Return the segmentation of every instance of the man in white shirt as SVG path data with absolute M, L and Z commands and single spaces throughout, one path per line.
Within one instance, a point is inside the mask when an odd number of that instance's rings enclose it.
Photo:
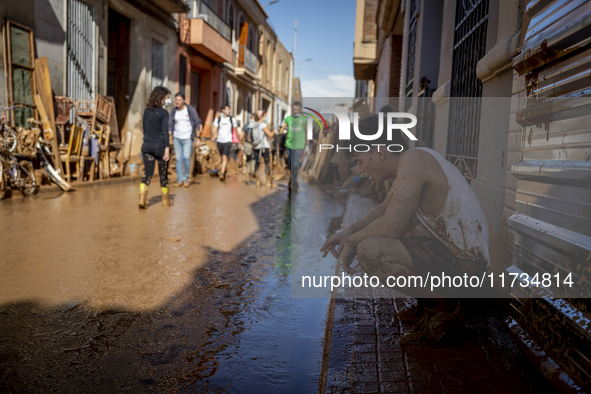
M 178 187 L 180 186 L 189 187 L 190 158 L 194 139 L 199 137 L 202 125 L 196 110 L 192 106 L 186 105 L 184 93 L 177 93 L 175 97 L 175 108 L 173 109 L 169 118 L 169 130 L 173 136 L 174 150 L 176 158 L 177 183 L 172 186 Z
M 233 139 L 232 136 L 232 130 L 237 128 L 237 121 L 230 116 L 231 110 L 230 105 L 223 105 L 221 109 L 221 116 L 214 120 L 213 125 L 213 136 L 212 140 L 217 143 L 218 150 L 222 159 L 222 165 L 219 177 L 223 182 L 226 175 L 226 170 L 228 159 L 232 146 Z

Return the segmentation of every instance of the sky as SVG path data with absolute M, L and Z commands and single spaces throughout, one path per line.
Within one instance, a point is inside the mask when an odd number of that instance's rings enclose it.
M 289 51 L 293 51 L 294 41 L 294 23 L 297 19 L 297 35 L 295 68 L 294 72 L 296 77 L 300 67 L 299 63 L 307 59 L 313 60 L 301 64 L 300 77 L 303 97 L 354 97 L 353 60 L 353 47 L 355 28 L 355 20 L 356 0 L 279 0 L 279 2 L 265 7 L 270 23 L 285 48 Z M 272 0 L 258 0 L 263 7 Z

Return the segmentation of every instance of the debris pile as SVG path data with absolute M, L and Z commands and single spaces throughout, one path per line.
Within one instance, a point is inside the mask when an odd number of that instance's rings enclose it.
M 100 179 L 107 179 L 115 175 L 123 175 L 125 165 L 116 117 L 114 99 L 94 93 L 95 99 L 81 100 L 74 98 L 53 96 L 48 61 L 46 57 L 35 58 L 33 44 L 33 29 L 5 19 L 3 26 L 5 80 L 7 88 L 7 107 L 3 109 L 3 127 L 16 135 L 17 145 L 14 154 L 26 156 L 35 169 L 45 168 L 45 173 L 37 171 L 44 179 L 37 179 L 37 183 L 53 181 L 66 191 L 72 188 L 66 182 Z M 37 156 L 40 149 L 44 150 L 48 160 L 43 163 Z M 5 131 L 0 137 L 4 139 L 9 131 Z

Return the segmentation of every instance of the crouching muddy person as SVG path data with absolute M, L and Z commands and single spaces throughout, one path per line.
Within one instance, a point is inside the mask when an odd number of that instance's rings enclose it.
M 144 174 L 140 186 L 140 191 L 139 208 L 145 209 L 147 206 L 147 198 L 148 188 L 155 169 L 156 161 L 158 166 L 162 196 L 162 206 L 172 206 L 172 202 L 169 197 L 168 180 L 167 176 L 168 166 L 168 162 L 170 154 L 168 125 L 169 117 L 168 112 L 163 108 L 171 103 L 169 90 L 161 86 L 154 89 L 149 98 L 143 117 L 143 122 L 144 140 L 141 151 L 144 162 Z
M 480 205 L 470 186 L 455 166 L 434 150 L 426 148 L 408 149 L 406 141 L 399 130 L 393 130 L 391 141 L 371 141 L 384 146 L 374 146 L 368 152 L 352 154 L 360 172 L 368 176 L 371 181 L 382 182 L 394 177 L 395 182 L 384 201 L 361 219 L 328 239 L 321 249 L 324 258 L 329 252 L 340 258 L 344 269 L 351 273 L 351 264 L 357 254 L 360 267 L 369 275 L 377 275 L 385 286 L 389 277 L 434 276 L 482 276 L 490 271 L 489 238 L 487 223 Z M 400 320 L 417 322 L 413 329 L 401 337 L 401 343 L 435 343 L 464 322 L 466 310 L 464 297 L 474 296 L 473 289 L 457 288 L 447 282 L 433 292 L 428 284 L 424 289 L 409 282 L 405 287 L 396 289 L 411 297 L 419 299 L 417 305 L 399 312 Z M 367 135 L 374 134 L 378 129 L 379 115 L 373 115 L 359 122 L 360 132 Z M 398 144 L 400 153 L 388 151 L 385 146 Z M 351 144 L 368 144 L 352 135 Z

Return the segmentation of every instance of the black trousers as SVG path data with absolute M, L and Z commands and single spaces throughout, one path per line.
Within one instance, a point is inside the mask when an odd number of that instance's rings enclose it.
M 157 161 L 158 165 L 160 180 L 160 187 L 168 187 L 168 162 L 163 160 L 161 156 L 157 156 L 150 154 L 142 152 L 142 155 L 144 163 L 144 174 L 142 178 L 142 183 L 149 185 L 151 181 L 155 168 Z
M 261 155 L 264 160 L 266 169 L 265 171 L 267 175 L 270 175 L 271 168 L 270 167 L 270 150 L 267 148 L 263 148 L 261 149 L 254 149 L 253 151 L 253 155 L 255 163 L 255 173 L 258 171 Z

